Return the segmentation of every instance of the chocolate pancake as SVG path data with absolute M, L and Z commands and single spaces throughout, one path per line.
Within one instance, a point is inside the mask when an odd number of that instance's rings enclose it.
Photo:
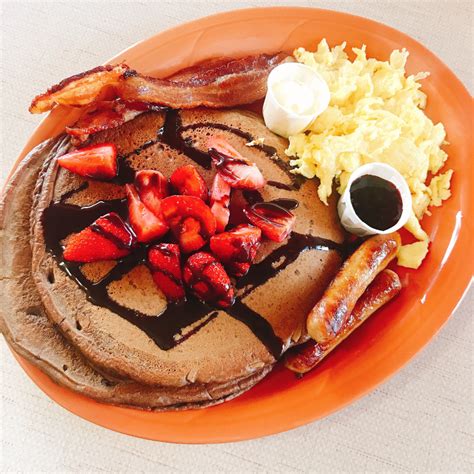
M 337 218 L 335 200 L 325 207 L 317 197 L 317 184 L 313 181 L 301 181 L 289 172 L 285 150 L 287 142 L 271 133 L 256 115 L 240 111 L 213 111 L 199 110 L 144 114 L 116 129 L 96 134 L 92 142 L 114 142 L 120 153 L 120 173 L 115 183 L 107 184 L 84 180 L 61 168 L 52 160 L 46 174 L 36 210 L 33 252 L 33 273 L 40 296 L 50 318 L 89 361 L 101 371 L 147 384 L 182 388 L 194 384 L 226 384 L 268 370 L 288 347 L 305 338 L 306 316 L 340 266 L 340 247 L 343 237 Z M 179 165 L 195 163 L 209 186 L 215 173 L 206 150 L 210 135 L 222 136 L 260 168 L 269 183 L 261 192 L 234 192 L 231 207 L 239 209 L 248 201 L 289 199 L 298 201 L 296 225 L 289 239 L 281 244 L 268 242 L 261 246 L 257 259 L 247 276 L 236 280 L 237 302 L 226 310 L 213 308 L 193 299 L 181 306 L 167 305 L 163 295 L 157 290 L 143 261 L 143 250 L 116 262 L 103 262 L 79 266 L 62 260 L 61 245 L 70 233 L 79 231 L 101 215 L 112 210 L 126 216 L 123 183 L 131 181 L 137 169 L 157 169 L 168 177 Z M 250 147 L 246 143 L 264 138 L 263 144 Z
M 42 179 L 40 175 L 41 168 L 48 165 L 48 159 L 63 151 L 67 143 L 63 140 L 49 140 L 36 148 L 19 166 L 7 185 L 0 201 L 0 293 L 2 297 L 0 308 L 0 329 L 12 348 L 51 377 L 57 383 L 103 402 L 156 410 L 167 410 L 205 407 L 233 398 L 255 384 L 269 369 L 255 373 L 251 376 L 225 384 L 213 384 L 203 385 L 193 384 L 177 389 L 167 387 L 149 386 L 131 382 L 113 380 L 100 374 L 90 366 L 80 352 L 75 349 L 56 328 L 46 315 L 31 275 L 30 216 L 32 203 L 39 190 Z

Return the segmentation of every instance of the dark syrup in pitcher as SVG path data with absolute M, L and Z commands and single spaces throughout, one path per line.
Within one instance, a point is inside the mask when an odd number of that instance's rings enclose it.
M 400 192 L 396 186 L 389 181 L 374 175 L 365 175 L 356 179 L 352 184 L 350 190 L 350 196 L 352 205 L 358 217 L 366 224 L 375 229 L 384 231 L 392 227 L 399 221 L 402 214 L 402 198 Z

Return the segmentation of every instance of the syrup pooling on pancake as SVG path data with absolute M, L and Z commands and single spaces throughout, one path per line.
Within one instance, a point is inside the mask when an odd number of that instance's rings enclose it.
M 99 202 L 94 205 L 82 207 L 60 203 L 53 203 L 46 209 L 43 217 L 46 241 L 48 249 L 58 261 L 61 268 L 75 280 L 85 291 L 89 300 L 94 304 L 108 308 L 145 332 L 161 349 L 168 350 L 187 339 L 217 316 L 216 309 L 192 297 L 185 303 L 180 305 L 170 304 L 162 314 L 151 317 L 115 302 L 109 295 L 107 289 L 110 283 L 119 280 L 136 266 L 146 261 L 147 246 L 141 245 L 132 250 L 131 254 L 119 260 L 112 270 L 96 283 L 90 282 L 82 273 L 79 265 L 64 261 L 62 254 L 61 240 L 71 233 L 82 229 L 107 212 L 116 212 L 124 218 L 126 217 L 126 200 L 121 200 Z M 294 233 L 287 243 L 277 248 L 264 259 L 253 267 L 243 280 L 236 279 L 236 287 L 240 289 L 235 306 L 226 309 L 226 312 L 249 327 L 276 359 L 280 356 L 283 348 L 281 340 L 276 336 L 270 323 L 258 313 L 242 302 L 242 298 L 249 295 L 252 291 L 273 277 L 297 259 L 301 252 L 312 249 L 325 250 L 341 250 L 340 245 L 326 239 Z M 170 111 L 167 116 L 164 128 L 158 134 L 167 145 L 180 151 L 204 168 L 210 167 L 210 159 L 208 155 L 194 147 L 190 140 L 185 140 L 182 135 L 183 129 L 190 130 L 190 126 L 183 127 L 178 112 Z M 214 128 L 228 132 L 250 141 L 254 138 L 240 130 L 224 125 L 203 122 L 195 125 L 195 128 L 203 127 Z M 262 145 L 261 150 L 286 173 L 293 184 L 292 189 L 299 187 L 282 160 L 280 165 L 274 148 Z M 133 169 L 125 164 L 127 160 L 122 157 L 118 180 L 122 182 L 130 182 L 133 178 Z M 294 208 L 297 204 L 296 200 L 286 199 L 285 205 Z M 261 195 L 257 192 L 254 196 L 255 201 L 262 201 Z M 140 149 L 152 145 L 145 143 Z M 56 225 L 61 222 L 61 229 Z M 129 156 L 135 153 L 130 151 Z

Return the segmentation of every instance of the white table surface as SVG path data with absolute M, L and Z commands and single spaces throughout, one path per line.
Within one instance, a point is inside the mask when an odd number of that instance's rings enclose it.
M 82 420 L 66 411 L 47 398 L 25 375 L 1 339 L 0 471 L 5 472 L 298 472 L 414 471 L 433 472 L 473 472 L 473 324 L 473 293 L 472 289 L 448 322 L 430 344 L 401 371 L 368 396 L 326 419 L 289 432 L 252 441 L 220 445 L 186 446 L 146 441 L 111 432 Z M 105 2 L 1 2 L 2 68 L 2 149 L 0 165 L 0 184 L 2 184 L 20 149 L 41 118 L 27 113 L 28 103 L 35 94 L 68 75 L 95 66 L 131 44 L 164 29 L 214 12 L 244 7 L 288 4 L 321 7 L 350 12 L 384 22 L 413 36 L 441 57 L 473 92 L 472 58 L 473 12 L 472 1 L 305 1 L 174 1 L 109 3 Z

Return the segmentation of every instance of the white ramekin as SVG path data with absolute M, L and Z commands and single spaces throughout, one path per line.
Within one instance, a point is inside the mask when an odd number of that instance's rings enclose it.
M 330 92 L 327 84 L 321 75 L 308 66 L 298 63 L 284 63 L 274 68 L 270 73 L 267 80 L 267 91 L 263 107 L 263 116 L 267 127 L 275 133 L 286 138 L 305 130 L 318 115 L 319 115 L 328 107 L 330 99 Z M 297 80 L 306 84 L 313 90 L 317 99 L 313 110 L 307 114 L 297 114 L 280 104 L 273 93 L 273 85 L 283 80 Z
M 344 228 L 355 235 L 362 236 L 366 236 L 376 234 L 387 234 L 396 231 L 405 225 L 411 215 L 412 207 L 412 198 L 410 190 L 406 181 L 400 173 L 396 169 L 389 165 L 381 163 L 370 163 L 360 167 L 352 173 L 348 182 L 347 186 L 338 203 L 338 211 L 341 222 Z M 400 218 L 396 224 L 385 230 L 376 229 L 368 225 L 358 217 L 352 205 L 350 194 L 352 184 L 355 180 L 364 175 L 373 175 L 389 181 L 394 184 L 400 193 L 402 201 L 402 213 Z

